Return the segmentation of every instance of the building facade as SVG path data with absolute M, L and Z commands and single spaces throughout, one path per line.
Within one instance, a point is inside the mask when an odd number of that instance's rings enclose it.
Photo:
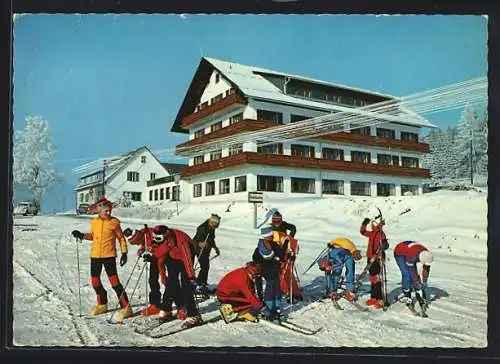
M 396 120 L 355 128 L 345 121 L 340 132 L 261 144 L 258 138 L 240 143 L 221 143 L 220 149 L 203 151 L 203 146 L 220 139 L 245 133 L 274 128 L 332 113 L 343 112 L 368 105 L 397 99 L 392 96 L 258 68 L 203 57 L 196 72 L 171 131 L 188 134 L 189 140 L 176 147 L 176 154 L 188 157 L 188 166 L 182 170 L 181 199 L 185 201 L 246 200 L 249 191 L 262 191 L 275 198 L 324 197 L 334 195 L 386 196 L 412 194 L 421 194 L 423 186 L 430 176 L 428 170 L 421 167 L 422 156 L 429 151 L 429 146 L 420 141 L 420 129 L 436 127 L 428 121 L 402 109 Z

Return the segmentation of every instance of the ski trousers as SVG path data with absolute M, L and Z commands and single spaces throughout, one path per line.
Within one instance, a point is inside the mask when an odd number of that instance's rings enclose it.
M 97 295 L 97 304 L 107 304 L 108 300 L 107 297 L 107 293 L 102 284 L 100 277 L 103 267 L 104 267 L 110 283 L 118 298 L 121 309 L 129 305 L 128 297 L 121 284 L 117 272 L 116 261 L 116 257 L 108 257 L 106 258 L 91 258 L 90 261 L 91 283 Z
M 173 301 L 175 301 L 177 308 L 185 307 L 188 316 L 194 316 L 199 314 L 196 306 L 194 294 L 194 289 L 187 275 L 183 262 L 180 260 L 173 259 L 167 254 L 165 261 L 167 269 L 168 279 L 167 286 L 164 293 L 161 308 L 162 310 L 171 311 Z

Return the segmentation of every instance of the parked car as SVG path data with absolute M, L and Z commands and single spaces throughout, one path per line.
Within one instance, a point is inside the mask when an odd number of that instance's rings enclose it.
M 90 214 L 90 213 L 89 209 L 90 205 L 86 203 L 83 203 L 79 205 L 77 209 L 77 214 Z
M 34 202 L 30 201 L 24 201 L 26 202 L 21 202 L 14 208 L 13 213 L 15 215 L 22 215 L 27 216 L 28 214 L 32 214 L 33 216 L 37 215 L 39 211 L 37 206 Z

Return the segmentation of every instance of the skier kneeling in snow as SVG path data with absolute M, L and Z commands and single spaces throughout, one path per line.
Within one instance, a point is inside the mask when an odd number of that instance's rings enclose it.
M 91 220 L 91 232 L 83 233 L 77 230 L 72 231 L 73 236 L 81 240 L 91 240 L 92 244 L 90 261 L 91 283 L 97 295 L 97 305 L 91 309 L 90 315 L 95 315 L 106 313 L 108 309 L 107 304 L 107 292 L 103 287 L 100 278 L 103 265 L 110 283 L 118 298 L 121 309 L 116 316 L 117 321 L 121 321 L 125 318 L 133 316 L 128 297 L 119 280 L 116 267 L 116 240 L 119 239 L 121 252 L 120 266 L 124 266 L 127 261 L 127 243 L 122 231 L 119 220 L 111 215 L 112 203 L 103 197 L 96 203 L 92 207 L 98 212 L 98 216 Z
M 179 316 L 179 306 L 185 307 L 187 316 L 182 327 L 190 327 L 198 325 L 203 322 L 196 305 L 194 295 L 195 273 L 193 267 L 193 259 L 191 253 L 190 245 L 192 244 L 191 239 L 185 232 L 162 225 L 159 225 L 152 228 L 152 237 L 155 242 L 160 243 L 164 241 L 166 245 L 167 254 L 165 256 L 165 261 L 167 269 L 168 280 L 159 315 L 159 321 L 166 321 L 172 318 L 172 304 L 175 300 Z
M 325 272 L 326 296 L 335 300 L 339 300 L 342 294 L 347 300 L 351 301 L 356 299 L 354 292 L 355 268 L 355 261 L 361 260 L 361 253 L 352 241 L 344 237 L 340 237 L 335 239 L 330 240 L 327 245 L 329 249 L 325 257 L 319 260 L 318 261 L 319 269 Z M 346 288 L 341 295 L 336 292 L 340 288 L 339 284 L 344 266 L 346 267 L 345 280 Z
M 124 230 L 124 234 L 127 238 L 130 245 L 140 245 L 137 254 L 138 256 L 143 258 L 144 261 L 150 263 L 149 270 L 149 285 L 150 289 L 148 306 L 139 312 L 140 314 L 146 316 L 159 314 L 161 310 L 161 296 L 159 279 L 165 287 L 164 295 L 165 294 L 167 285 L 167 279 L 165 265 L 165 257 L 167 253 L 167 247 L 163 240 L 158 242 L 155 241 L 152 237 L 152 228 L 146 228 L 146 227 L 140 230 L 128 228 Z
M 248 262 L 244 267 L 236 269 L 226 274 L 219 283 L 216 289 L 217 299 L 221 303 L 220 312 L 225 322 L 228 323 L 237 319 L 242 319 L 254 322 L 258 322 L 258 315 L 260 314 L 266 318 L 270 317 L 271 313 L 261 300 L 256 297 L 254 280 L 261 276 L 261 266 L 252 262 Z
M 394 249 L 394 256 L 402 275 L 402 285 L 403 293 L 397 299 L 405 303 L 412 303 L 411 292 L 411 285 L 415 290 L 416 298 L 421 305 L 425 305 L 427 298 L 425 290 L 430 272 L 430 266 L 433 261 L 433 255 L 426 247 L 419 243 L 414 241 L 404 241 L 397 244 Z M 417 269 L 416 263 L 422 263 L 422 280 L 419 275 Z
M 272 314 L 271 319 L 280 319 L 281 314 L 282 298 L 280 287 L 280 264 L 285 261 L 285 257 L 287 248 L 287 242 L 281 246 L 273 241 L 273 232 L 271 228 L 267 227 L 261 229 L 261 237 L 258 242 L 258 245 L 253 254 L 252 261 L 260 265 L 262 270 L 262 275 L 266 281 L 265 290 L 262 296 L 262 291 L 263 283 L 260 277 L 255 280 L 256 287 L 259 298 L 264 300 L 265 305 L 270 309 Z

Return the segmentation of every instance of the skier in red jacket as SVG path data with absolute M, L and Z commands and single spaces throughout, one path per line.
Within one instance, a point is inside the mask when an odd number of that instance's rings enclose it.
M 416 297 L 420 304 L 425 304 L 427 299 L 425 290 L 430 272 L 430 266 L 433 261 L 433 255 L 423 244 L 413 241 L 404 241 L 397 244 L 394 249 L 394 256 L 402 275 L 402 285 L 403 293 L 397 298 L 403 302 L 408 303 L 412 302 L 411 295 L 411 288 L 414 288 Z M 422 277 L 419 276 L 417 269 L 417 263 L 422 263 Z
M 386 236 L 382 229 L 385 224 L 384 219 L 380 216 L 378 216 L 372 220 L 369 218 L 365 218 L 362 223 L 360 229 L 360 234 L 369 238 L 366 257 L 367 255 L 367 260 L 375 259 L 375 260 L 369 270 L 371 286 L 371 297 L 366 301 L 366 305 L 378 308 L 384 307 L 384 300 L 382 292 L 382 282 L 381 275 L 382 265 L 385 264 L 385 251 L 389 246 Z M 368 230 L 367 227 L 371 220 L 371 230 Z
M 262 275 L 260 265 L 252 262 L 248 262 L 245 267 L 238 268 L 226 274 L 219 283 L 216 289 L 217 298 L 221 304 L 220 311 L 222 316 L 226 323 L 233 321 L 239 318 L 254 322 L 258 321 L 257 316 L 260 314 L 267 318 L 271 315 L 270 311 L 261 300 L 257 298 L 255 291 L 255 285 L 254 280 Z

